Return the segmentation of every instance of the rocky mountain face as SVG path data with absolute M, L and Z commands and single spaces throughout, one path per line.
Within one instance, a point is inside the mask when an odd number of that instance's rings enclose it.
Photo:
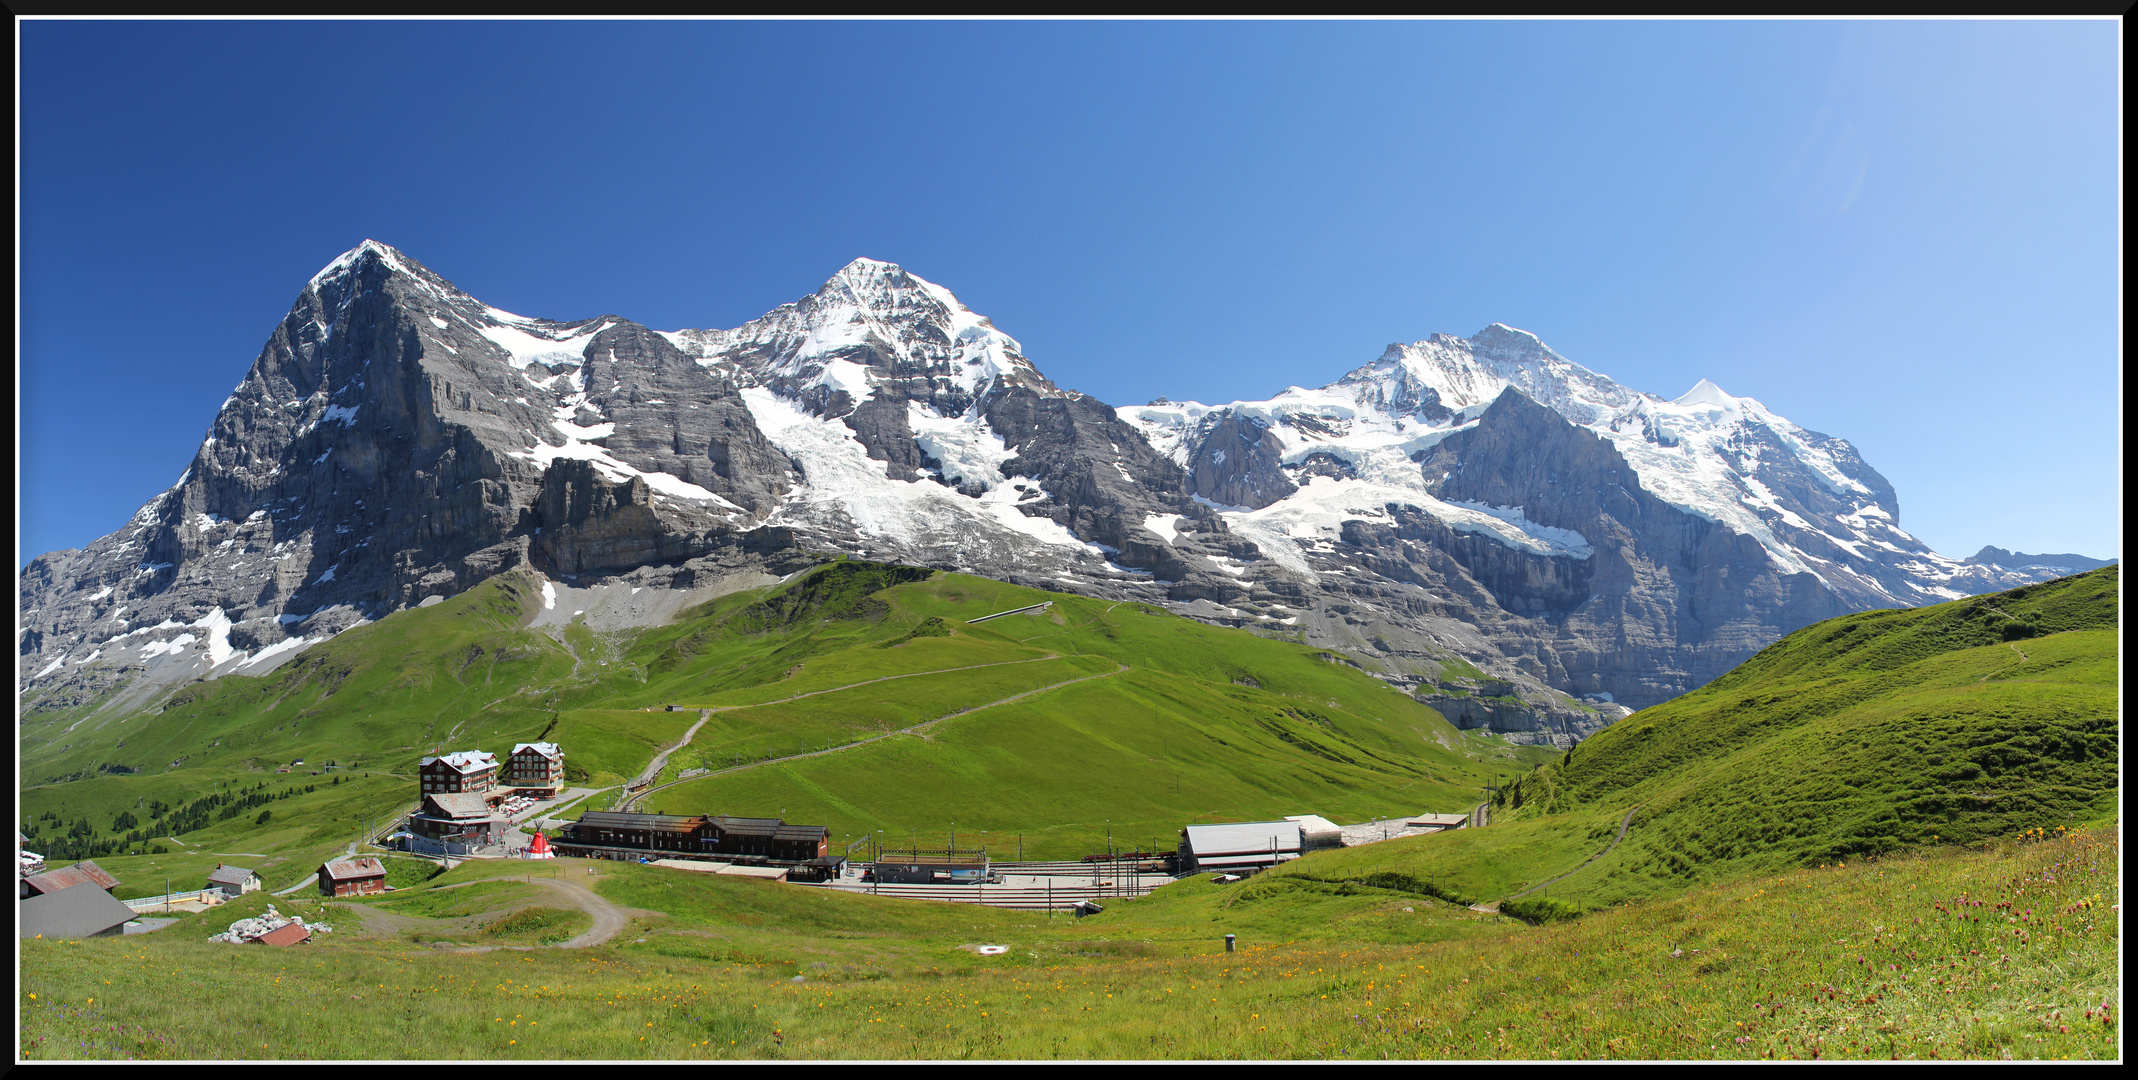
M 136 708 L 185 679 L 263 672 L 330 634 L 525 565 L 586 597 L 700 589 L 718 578 L 776 573 L 801 548 L 934 566 L 1059 589 L 1166 605 L 1194 617 L 1284 633 L 1345 653 L 1470 725 L 1567 745 L 1627 711 L 1696 687 L 1792 629 L 1851 609 L 1927 602 L 2054 576 L 2040 568 L 1943 559 L 1900 530 L 1892 488 L 1843 441 L 1804 430 L 1707 384 L 1672 402 L 1624 389 L 1507 327 L 1399 346 L 1331 386 L 1218 407 L 1165 402 L 1119 410 L 1049 382 L 1009 338 L 942 288 L 886 263 L 857 259 L 812 295 L 737 329 L 656 332 L 616 315 L 561 323 L 491 309 L 395 249 L 368 240 L 314 277 L 225 403 L 186 473 L 121 529 L 81 550 L 42 555 L 22 573 L 18 677 L 30 708 Z M 679 604 L 638 599 L 629 610 L 666 615 Z
M 2116 559 L 2098 559 L 2067 553 L 2033 555 L 2014 552 L 1992 546 L 1986 546 L 1975 555 L 1964 561 L 1965 565 L 1985 568 L 1992 572 L 2052 572 L 2052 576 L 2066 576 L 2116 564 Z

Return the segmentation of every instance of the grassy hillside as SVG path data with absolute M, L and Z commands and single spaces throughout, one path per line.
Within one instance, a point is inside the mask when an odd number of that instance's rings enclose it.
M 207 934 L 265 905 L 258 895 L 150 936 L 21 943 L 18 1052 L 24 1059 L 559 1059 L 1055 1058 L 1371 1059 L 2113 1059 L 2119 1052 L 2118 861 L 2115 833 L 2049 834 L 1747 878 L 1540 927 L 1370 885 L 1296 887 L 1271 897 L 1194 878 L 1082 921 L 609 864 L 466 864 L 438 884 L 534 872 L 586 883 L 637 912 L 623 934 L 589 950 L 529 948 L 578 926 L 526 882 L 396 894 L 371 932 L 354 907 L 297 902 L 297 913 L 337 926 L 315 944 L 286 950 L 209 944 Z M 1225 932 L 1240 935 L 1239 953 L 1222 952 Z M 975 944 L 1006 945 L 1002 955 L 978 956 Z
M 1963 842 L 2104 820 L 2115 812 L 2118 751 L 2118 567 L 1924 609 L 1868 612 L 1822 623 L 1791 635 L 1707 687 L 1638 713 L 1590 738 L 1562 759 L 1531 771 L 1500 797 L 1492 828 L 1344 853 L 1314 873 L 1348 878 L 1394 873 L 1457 897 L 1484 901 L 1520 892 L 1573 870 L 1567 879 L 1531 895 L 1532 911 L 1578 909 L 1681 890 L 1692 883 L 1839 861 L 1918 845 Z M 1628 810 L 1634 813 L 1624 842 L 1585 868 L 1582 861 L 1609 846 Z
M 788 753 L 899 729 L 995 701 L 1004 703 L 841 753 L 747 768 L 660 791 L 653 805 L 672 812 L 783 810 L 790 819 L 827 823 L 841 843 L 881 829 L 887 842 L 943 842 L 954 823 L 962 841 L 986 831 L 994 851 L 1043 857 L 1078 856 L 1103 847 L 1109 826 L 1118 845 L 1166 847 L 1183 823 L 1315 812 L 1344 819 L 1467 807 L 1494 765 L 1515 773 L 1512 751 L 1457 732 L 1426 707 L 1316 650 L 1183 620 L 1156 609 L 1049 593 L 948 574 L 881 593 L 914 626 L 935 622 L 944 636 L 911 639 L 887 649 L 867 644 L 811 657 L 775 685 L 691 699 L 704 706 L 766 702 L 775 695 L 808 697 L 715 713 L 713 724 L 754 726 L 757 736 L 726 732 L 724 745 Z M 1050 599 L 1051 610 L 971 624 L 968 619 Z M 833 689 L 894 672 L 930 668 L 943 673 Z M 719 747 L 698 755 L 701 767 L 735 764 Z
M 579 622 L 553 634 L 527 628 L 542 606 L 539 581 L 523 573 L 502 575 L 450 600 L 349 631 L 266 675 L 196 683 L 150 715 L 39 714 L 20 729 L 25 810 L 46 846 L 71 833 L 120 876 L 204 876 L 219 851 L 281 856 L 291 872 L 414 803 L 413 768 L 421 755 L 550 738 L 564 747 L 569 778 L 594 786 L 622 784 L 713 709 L 692 742 L 672 756 L 663 778 L 851 745 L 833 756 L 741 769 L 656 793 L 662 809 L 768 814 L 831 825 L 835 834 L 941 835 L 950 829 L 1026 835 L 1027 855 L 1078 855 L 1103 840 L 1108 817 L 1123 840 L 1161 843 L 1190 819 L 1314 812 L 1338 816 L 1466 809 L 1487 777 L 1520 771 L 1515 749 L 1489 736 L 1459 733 L 1431 710 L 1319 650 L 1184 620 L 1164 612 L 905 567 L 837 560 L 774 587 L 725 595 L 650 631 L 598 635 Z M 331 785 L 334 790 L 276 802 L 269 825 L 210 806 L 204 824 L 175 811 L 257 786 Z M 965 619 L 1050 600 L 1050 612 L 968 624 Z M 924 723 L 924 730 L 853 745 Z M 290 777 L 272 771 L 304 759 Z

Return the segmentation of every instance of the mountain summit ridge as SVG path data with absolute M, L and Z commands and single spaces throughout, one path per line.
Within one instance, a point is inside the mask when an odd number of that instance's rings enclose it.
M 656 331 L 615 314 L 559 322 L 494 309 L 391 245 L 367 239 L 314 274 L 223 406 L 185 473 L 121 529 L 79 551 L 47 553 L 22 572 L 18 679 L 35 707 L 139 707 L 179 680 L 263 671 L 329 635 L 523 565 L 559 581 L 593 575 L 685 594 L 725 575 L 759 572 L 777 550 L 838 551 L 1167 606 L 1208 621 L 1262 627 L 1357 656 L 1399 686 L 1447 701 L 1471 665 L 1518 688 L 1530 725 L 1513 736 L 1566 743 L 1624 711 L 1697 686 L 1791 629 L 1848 610 L 1928 601 L 2039 579 L 2032 571 L 1944 560 L 1898 529 L 1893 489 L 1844 441 L 1808 431 L 1705 382 L 1675 402 L 1629 389 L 1556 354 L 1535 335 L 1496 322 L 1467 340 L 1440 334 L 1398 345 L 1325 387 L 1217 407 L 1188 402 L 1116 409 L 1049 381 L 1012 338 L 940 286 L 883 260 L 853 259 L 815 292 L 734 329 Z

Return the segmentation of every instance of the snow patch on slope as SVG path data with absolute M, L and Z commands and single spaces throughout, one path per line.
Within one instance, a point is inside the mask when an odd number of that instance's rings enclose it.
M 507 353 L 511 367 L 522 371 L 532 363 L 557 364 L 583 362 L 585 349 L 595 335 L 615 324 L 611 319 L 577 332 L 545 330 L 538 321 L 487 307 L 484 312 L 499 321 L 497 325 L 477 327 L 478 332 Z M 558 332 L 565 336 L 550 336 Z
M 190 625 L 205 630 L 211 667 L 220 665 L 229 659 L 235 651 L 229 640 L 229 634 L 233 624 L 224 611 L 219 607 L 212 609 L 199 620 Z
M 985 523 L 1041 543 L 1104 555 L 1103 547 L 1080 540 L 1070 530 L 1049 519 L 1029 516 L 1017 509 L 1019 500 L 1045 496 L 1037 481 L 1026 477 L 992 478 L 992 486 L 976 500 L 929 480 L 900 481 L 886 478 L 883 462 L 868 457 L 865 448 L 843 424 L 825 422 L 767 389 L 751 387 L 740 393 L 765 437 L 800 464 L 806 482 L 767 523 L 807 522 L 829 512 L 863 535 L 918 545 L 939 539 L 948 522 Z M 1000 440 L 989 434 L 960 442 L 945 437 L 937 446 L 964 457 L 959 472 L 989 458 L 988 439 Z
M 942 416 L 921 403 L 908 401 L 908 420 L 916 443 L 926 455 L 939 461 L 942 478 L 957 486 L 990 489 L 1002 482 L 1001 465 L 1016 456 L 985 421 L 977 418 Z
M 576 419 L 585 402 L 585 394 L 574 394 L 553 409 L 552 429 L 563 439 L 562 444 L 552 444 L 538 440 L 530 450 L 511 452 L 510 456 L 527 460 L 545 469 L 560 458 L 589 461 L 606 480 L 619 484 L 635 477 L 644 481 L 652 492 L 665 496 L 712 502 L 730 511 L 741 512 L 742 508 L 714 492 L 667 473 L 642 471 L 613 456 L 598 441 L 614 435 L 616 425 L 610 421 L 581 426 Z

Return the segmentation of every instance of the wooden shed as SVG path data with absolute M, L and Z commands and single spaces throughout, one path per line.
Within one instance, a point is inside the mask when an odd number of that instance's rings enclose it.
M 347 858 L 333 860 L 323 864 L 317 872 L 322 895 L 334 897 L 368 895 L 385 891 L 386 870 L 377 858 Z

